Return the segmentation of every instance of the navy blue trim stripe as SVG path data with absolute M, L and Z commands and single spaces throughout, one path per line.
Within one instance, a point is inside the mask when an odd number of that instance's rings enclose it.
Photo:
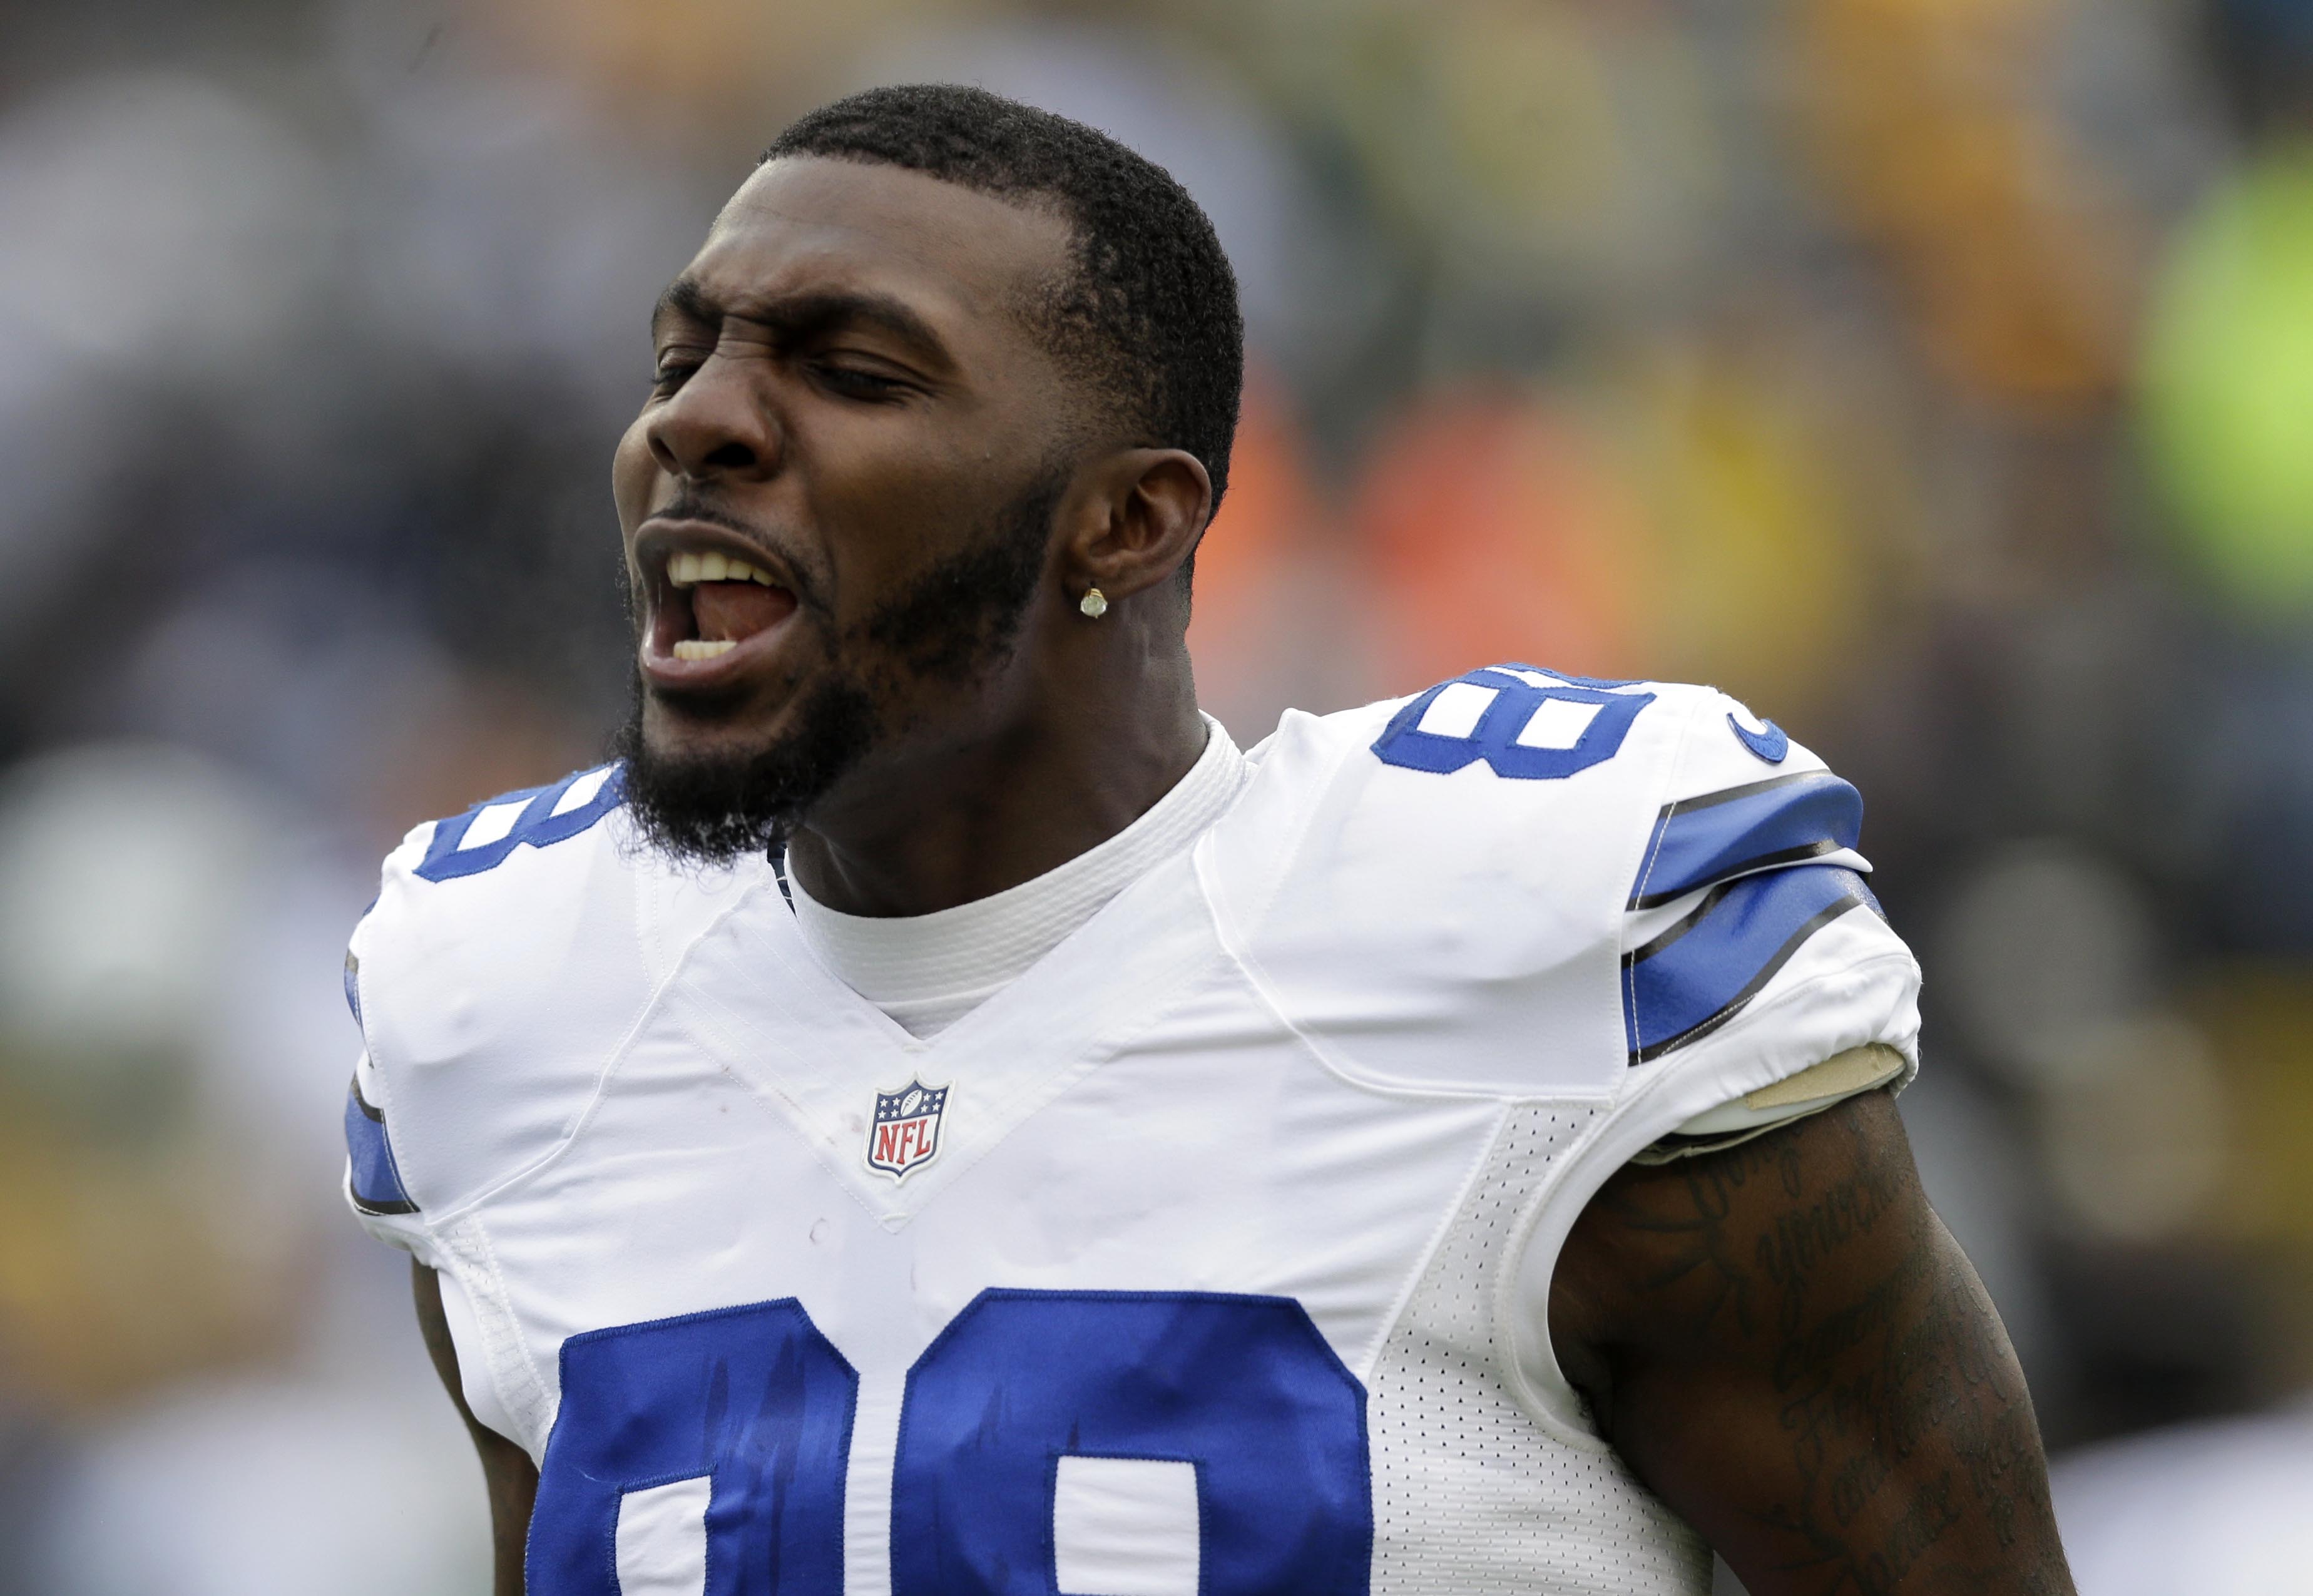
M 1825 770 L 1776 778 L 1667 805 L 1659 815 L 1629 908 L 1653 908 L 1700 888 L 1746 872 L 1799 862 L 1855 846 L 1860 835 L 1863 802 L 1854 787 Z
M 357 1076 L 350 1087 L 343 1122 L 351 1166 L 350 1187 L 355 1205 L 364 1212 L 377 1215 L 409 1214 L 418 1211 L 404 1187 L 386 1133 L 382 1111 L 363 1098 Z
M 1626 968 L 1649 958 L 1669 948 L 1705 919 L 1733 887 L 1735 882 L 1725 882 L 1711 889 L 1689 913 L 1639 948 L 1625 954 L 1623 962 Z
M 1755 798 L 1778 789 L 1825 779 L 1836 780 L 1828 770 L 1812 770 L 1773 776 L 1686 798 L 1672 800 L 1662 807 L 1658 818 L 1665 821 L 1675 814 L 1688 814 Z
M 1838 866 L 1806 866 L 1743 877 L 1717 887 L 1692 913 L 1623 958 L 1626 1037 L 1631 1064 L 1644 1063 L 1701 1038 L 1732 1019 L 1816 930 L 1858 906 L 1878 911 L 1878 904 L 1859 874 Z

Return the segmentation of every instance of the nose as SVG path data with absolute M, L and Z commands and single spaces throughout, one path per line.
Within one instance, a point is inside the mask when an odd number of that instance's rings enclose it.
M 780 428 L 770 405 L 747 375 L 753 363 L 713 354 L 650 419 L 644 430 L 647 446 L 661 469 L 695 482 L 722 477 L 763 477 L 776 470 L 782 445 Z

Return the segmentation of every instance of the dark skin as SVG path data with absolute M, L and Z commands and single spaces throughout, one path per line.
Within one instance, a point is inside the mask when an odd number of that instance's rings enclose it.
M 636 590 L 655 613 L 671 551 L 719 550 L 751 560 L 807 598 L 791 617 L 701 669 L 644 655 L 646 739 L 670 754 L 732 753 L 778 740 L 815 683 L 847 666 L 879 662 L 841 636 L 1028 487 L 1055 457 L 1072 463 L 1048 541 L 1045 579 L 1009 657 L 968 678 L 907 676 L 879 683 L 889 735 L 819 806 L 789 842 L 789 863 L 816 899 L 857 915 L 922 914 L 988 895 L 1051 869 L 1119 832 L 1187 772 L 1205 739 L 1184 646 L 1185 599 L 1174 578 L 1203 529 L 1212 493 L 1203 464 L 1101 420 L 1051 357 L 1024 304 L 1068 269 L 1069 234 L 1051 216 L 894 167 L 792 158 L 767 165 L 740 190 L 653 321 L 660 380 L 616 453 L 612 481 Z M 1096 626 L 1077 606 L 1095 586 L 1111 606 Z M 672 517 L 685 506 L 702 506 L 719 525 Z
M 1654 1167 L 1629 1165 L 1608 1180 L 1576 1223 L 1552 1280 L 1549 1327 L 1561 1364 L 1631 1469 L 1704 1536 L 1757 1596 L 1975 1592 L 2053 1593 L 2072 1591 L 2050 1506 L 2042 1445 L 2021 1372 L 1996 1312 L 1969 1263 L 1926 1201 L 1891 1094 L 1882 1089 L 1725 1151 Z
M 455 1349 L 443 1305 L 439 1277 L 434 1270 L 412 1261 L 412 1286 L 421 1333 L 430 1358 L 477 1450 L 482 1468 L 493 1528 L 493 1590 L 499 1596 L 523 1596 L 526 1535 L 539 1485 L 539 1471 L 521 1447 L 475 1419 L 463 1390 Z
M 1180 780 L 1202 749 L 1178 573 L 1205 525 L 1212 496 L 1203 465 L 1107 421 L 1053 358 L 1025 306 L 1069 265 L 1067 230 L 1048 214 L 887 166 L 788 158 L 761 168 L 734 199 L 653 322 L 660 378 L 616 454 L 614 489 L 644 622 L 645 735 L 658 751 L 741 754 L 780 736 L 815 681 L 875 665 L 849 630 L 1060 461 L 1066 466 L 1039 586 L 1011 649 L 963 679 L 873 669 L 884 734 L 792 834 L 789 866 L 819 901 L 857 915 L 924 914 L 1017 886 L 1115 835 Z M 1874 1092 L 1731 1150 L 1612 1177 L 1566 1242 L 1552 1287 L 1548 1326 L 1557 1357 L 1630 1467 L 1721 1551 L 1755 1596 L 2069 1592 L 2028 1397 L 2003 1332 L 1971 1268 L 1926 1204 L 1890 1099 Z M 714 660 L 675 660 L 667 560 L 677 551 L 721 551 L 768 572 L 775 586 L 747 600 L 773 619 Z M 537 1474 L 525 1453 L 467 1415 L 435 1276 L 420 1266 L 416 1295 L 429 1348 L 477 1442 L 493 1503 L 498 1596 L 516 1596 Z M 1096 622 L 1077 611 L 1092 586 L 1111 606 Z

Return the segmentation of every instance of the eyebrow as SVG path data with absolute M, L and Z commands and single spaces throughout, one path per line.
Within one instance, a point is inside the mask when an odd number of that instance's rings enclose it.
M 910 347 L 922 359 L 943 367 L 952 367 L 954 360 L 947 344 L 922 315 L 896 296 L 859 290 L 813 290 L 729 305 L 718 301 L 697 278 L 687 275 L 676 278 L 659 296 L 651 319 L 655 331 L 670 313 L 696 323 L 715 324 L 730 316 L 770 327 L 785 341 L 797 341 L 848 325 L 878 330 Z

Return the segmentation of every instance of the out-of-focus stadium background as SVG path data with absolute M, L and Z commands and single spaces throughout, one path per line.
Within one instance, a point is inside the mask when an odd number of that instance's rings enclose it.
M 1210 209 L 1244 279 L 1254 371 L 1231 501 L 1200 559 L 1195 651 L 1207 701 L 1249 743 L 1286 703 L 1335 709 L 1497 659 L 1718 682 L 1817 748 L 1863 788 L 1881 895 L 1928 967 L 1929 1071 L 1904 1105 L 1932 1191 L 2003 1306 L 2036 1391 L 2087 1591 L 2313 1591 L 2313 5 L 2294 0 L 1181 0 L 1042 7 L 975 0 L 476 0 L 17 3 L 0 12 L 0 1592 L 7 1596 L 447 1596 L 484 1588 L 479 1482 L 412 1332 L 404 1270 L 338 1206 L 339 1115 L 356 1040 L 339 996 L 339 953 L 383 851 L 409 824 L 593 761 L 625 697 L 607 453 L 647 381 L 646 307 L 775 129 L 822 98 L 877 80 L 975 80 L 1102 125 L 1174 170 Z

